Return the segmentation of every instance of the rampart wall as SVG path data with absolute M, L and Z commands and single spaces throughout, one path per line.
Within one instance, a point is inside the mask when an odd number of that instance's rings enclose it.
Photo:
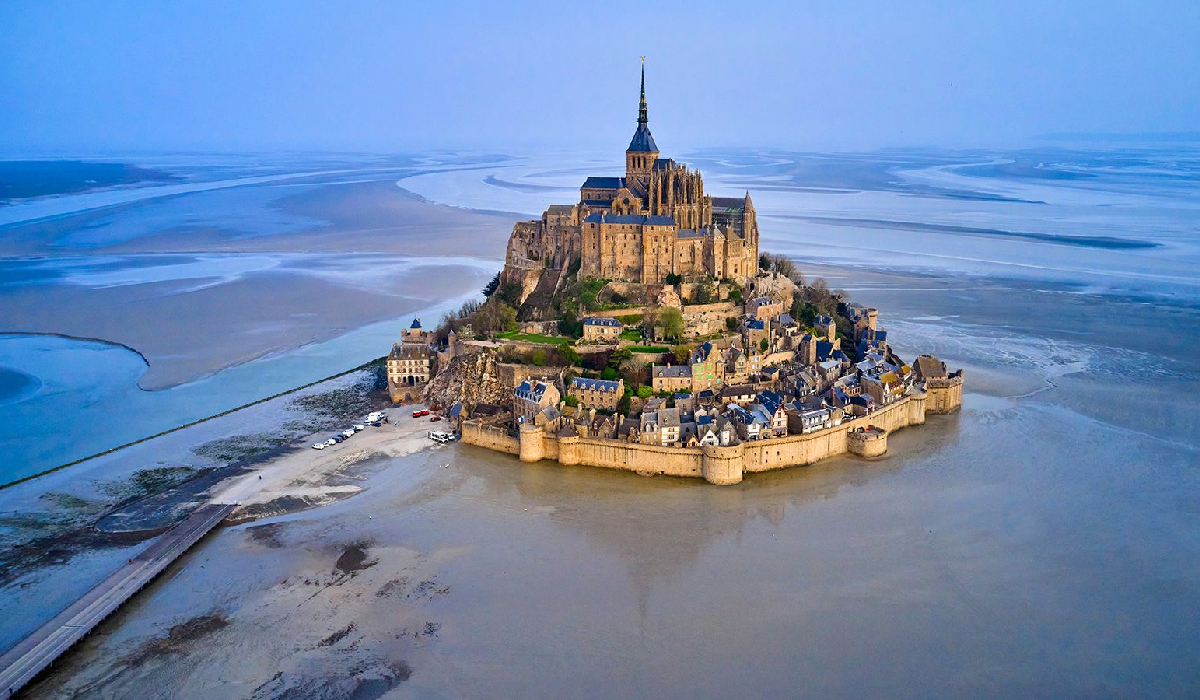
M 527 425 L 522 428 L 519 439 L 510 437 L 502 429 L 475 427 L 470 420 L 463 425 L 463 441 L 518 455 L 523 461 L 556 460 L 565 465 L 585 465 L 643 473 L 702 478 L 714 484 L 737 484 L 744 474 L 804 465 L 849 452 L 870 458 L 885 452 L 887 434 L 908 426 L 925 423 L 928 397 L 927 393 L 915 392 L 866 416 L 848 420 L 837 426 L 812 433 L 743 443 L 727 447 L 662 447 L 597 438 L 561 437 L 546 434 L 541 428 Z M 850 432 L 869 427 L 877 428 L 877 434 L 849 436 Z
M 928 397 L 927 411 L 931 414 L 946 414 L 954 412 L 960 409 L 962 400 L 963 375 L 961 370 L 944 379 L 929 379 L 924 383 Z
M 476 445 L 490 449 L 515 455 L 521 453 L 518 439 L 510 435 L 506 429 L 500 426 L 491 425 L 475 420 L 463 421 L 461 428 L 461 440 L 466 443 Z

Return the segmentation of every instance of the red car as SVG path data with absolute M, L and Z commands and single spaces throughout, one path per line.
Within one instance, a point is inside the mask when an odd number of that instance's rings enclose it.
M 412 416 L 413 418 L 417 418 L 425 416 L 430 414 L 430 410 L 416 410 L 418 411 L 413 411 Z
M 430 418 L 430 422 L 437 422 L 442 420 L 442 416 L 435 415 Z

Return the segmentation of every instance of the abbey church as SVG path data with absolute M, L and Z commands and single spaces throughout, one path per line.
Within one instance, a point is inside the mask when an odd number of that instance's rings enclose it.
M 506 275 L 546 266 L 562 269 L 578 257 L 580 276 L 645 285 L 662 285 L 671 274 L 686 282 L 731 280 L 743 284 L 757 273 L 759 234 L 755 211 L 749 194 L 735 198 L 713 197 L 705 193 L 702 175 L 669 158 L 662 158 L 649 128 L 643 64 L 637 126 L 626 152 L 624 177 L 592 176 L 582 184 L 577 205 L 552 205 L 538 221 L 518 222 L 510 239 L 506 258 Z M 522 285 L 531 292 L 528 274 Z

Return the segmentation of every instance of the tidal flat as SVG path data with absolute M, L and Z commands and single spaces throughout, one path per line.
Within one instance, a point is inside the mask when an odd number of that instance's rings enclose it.
M 1174 357 L 1144 351 L 1138 325 L 1097 338 L 1055 336 L 1036 315 L 1012 317 L 1010 299 L 1026 293 L 1058 305 L 1059 293 L 1024 286 L 879 274 L 860 276 L 870 298 L 899 310 L 890 321 L 914 347 L 931 345 L 966 368 L 971 379 L 961 412 L 894 434 L 884 460 L 832 459 L 804 468 L 754 475 L 735 488 L 543 462 L 534 466 L 472 446 L 438 447 L 364 465 L 358 495 L 319 508 L 221 529 L 88 639 L 33 689 L 48 696 L 161 693 L 160 697 L 424 697 L 631 696 L 971 697 L 983 694 L 1071 697 L 1103 695 L 1186 696 L 1199 684 L 1200 537 L 1193 525 L 1200 503 L 1196 432 L 1168 437 L 1138 416 L 1196 377 Z M 1138 368 L 1149 373 L 1126 413 L 1095 399 Z M 944 298 L 971 293 L 979 324 L 958 323 L 915 294 Z M 1111 301 L 1071 294 L 1085 317 Z M 1178 310 L 1161 309 L 1141 318 L 1155 325 Z M 822 268 L 831 278 L 854 271 Z
M 1035 237 L 994 242 L 944 229 L 887 231 L 779 219 L 763 226 L 767 248 L 794 253 L 803 271 L 877 308 L 901 357 L 932 351 L 968 374 L 963 410 L 891 436 L 887 458 L 870 461 L 840 458 L 801 468 L 755 475 L 734 488 L 548 463 L 533 464 L 461 444 L 367 457 L 324 482 L 287 477 L 315 451 L 278 455 L 257 465 L 282 488 L 355 489 L 347 498 L 220 528 L 63 659 L 30 689 L 33 696 L 246 697 L 898 697 L 1191 697 L 1200 683 L 1200 375 L 1191 356 L 1200 336 L 1195 195 L 1103 180 L 989 179 L 935 169 L 915 176 L 920 189 L 894 185 L 902 176 L 864 156 L 841 168 L 843 192 L 815 189 L 802 156 L 730 154 L 703 164 L 728 189 L 752 188 L 765 222 L 771 211 L 1157 241 L 1163 245 L 1129 251 L 1069 246 Z M 570 191 L 597 163 L 550 170 L 543 161 L 415 176 L 404 183 L 431 201 L 503 211 L 540 211 L 540 200 L 561 201 L 559 192 L 487 183 L 530 184 Z M 80 467 L 79 484 L 160 462 L 177 465 L 197 445 L 243 432 L 236 415 L 158 440 Z M 83 550 L 69 563 L 45 568 L 2 592 L 29 625 L 65 596 L 81 571 L 96 575 L 113 552 Z M 0 496 L 4 511 L 30 507 L 47 520 L 79 505 L 67 498 L 40 499 L 38 489 L 76 495 L 59 478 Z M 259 360 L 245 378 L 281 380 L 297 367 Z M 305 359 L 304 369 L 347 355 L 347 346 L 329 346 Z M 246 415 L 255 425 L 282 423 L 278 406 L 261 406 Z M 194 383 L 189 399 L 237 386 Z M 770 177 L 781 187 L 761 199 L 756 188 Z

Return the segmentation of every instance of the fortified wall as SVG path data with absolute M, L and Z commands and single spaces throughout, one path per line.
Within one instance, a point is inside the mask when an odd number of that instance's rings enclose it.
M 926 409 L 929 414 L 947 414 L 952 413 L 960 409 L 962 401 L 962 391 L 964 379 L 962 370 L 958 370 L 945 378 L 935 378 L 927 379 L 925 383 L 926 391 L 929 396 Z
M 961 374 L 957 387 L 934 388 L 931 394 L 915 392 L 866 416 L 845 421 L 841 425 L 808 434 L 748 442 L 726 447 L 664 447 L 596 438 L 548 435 L 539 427 L 525 424 L 516 439 L 504 429 L 468 421 L 463 424 L 462 441 L 517 455 L 527 463 L 549 458 L 565 465 L 584 465 L 651 474 L 702 478 L 713 484 L 735 484 L 742 481 L 744 474 L 810 464 L 829 457 L 849 453 L 865 457 L 875 457 L 885 453 L 888 433 L 912 425 L 924 424 L 930 398 L 942 406 L 950 407 L 957 396 L 961 398 Z M 957 409 L 956 404 L 944 412 Z

